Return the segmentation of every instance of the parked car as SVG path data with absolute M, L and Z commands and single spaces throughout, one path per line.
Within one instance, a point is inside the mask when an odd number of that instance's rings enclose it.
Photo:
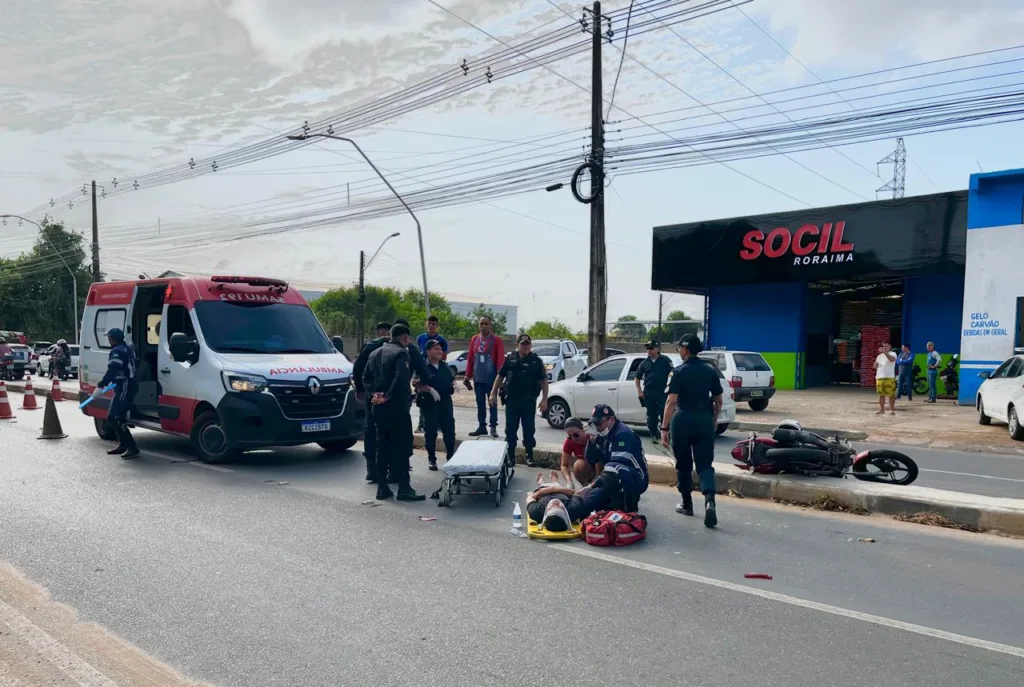
M 29 363 L 26 367 L 26 372 L 31 375 L 36 374 L 38 367 L 38 357 L 45 352 L 49 347 L 53 345 L 51 342 L 41 341 L 37 341 L 29 344 L 32 350 Z
M 53 371 L 53 355 L 56 349 L 56 345 L 53 345 L 43 353 L 39 355 L 37 362 L 37 374 L 41 377 L 50 377 Z M 70 364 L 67 370 L 67 375 L 62 379 L 67 379 L 73 377 L 77 377 L 80 357 L 80 349 L 78 345 L 70 344 L 71 356 Z
M 647 355 L 643 353 L 618 355 L 608 358 L 586 369 L 576 377 L 549 385 L 548 410 L 543 416 L 552 428 L 561 429 L 569 418 L 589 419 L 595 404 L 606 404 L 614 409 L 617 417 L 625 423 L 644 426 L 646 422 L 646 410 L 640 405 L 635 386 L 635 380 L 638 368 Z M 730 423 L 735 421 L 736 407 L 732 389 L 727 386 L 723 373 L 719 372 L 724 392 L 722 409 L 716 433 L 721 434 L 727 430 Z M 682 363 L 680 357 L 674 354 L 663 354 L 670 359 L 674 367 Z
M 532 351 L 544 362 L 549 382 L 562 380 L 577 376 L 586 366 L 586 358 L 581 356 L 574 342 L 567 339 L 559 340 L 533 340 Z
M 616 355 L 624 355 L 627 353 L 621 349 L 606 347 L 606 351 L 605 358 L 607 358 Z M 579 354 L 585 362 L 588 360 L 588 348 L 584 348 L 579 350 Z
M 762 411 L 766 409 L 770 398 L 776 393 L 774 371 L 760 353 L 745 351 L 711 350 L 700 353 L 700 358 L 715 362 L 734 392 L 736 402 L 746 402 L 753 411 Z
M 464 350 L 457 351 L 453 351 L 448 353 L 446 361 L 451 369 L 453 374 L 457 376 L 465 374 L 467 365 L 468 356 L 468 352 Z
M 25 376 L 26 370 L 31 361 L 32 351 L 30 347 L 26 345 L 18 343 L 9 343 L 8 345 L 13 355 L 13 361 L 12 370 L 14 379 L 21 379 Z
M 976 404 L 980 424 L 989 425 L 994 420 L 1007 424 L 1010 436 L 1017 441 L 1024 440 L 1024 428 L 1020 414 L 1024 412 L 1024 355 L 1015 355 L 1005 361 L 993 372 L 982 372 L 978 375 L 984 380 L 978 390 Z

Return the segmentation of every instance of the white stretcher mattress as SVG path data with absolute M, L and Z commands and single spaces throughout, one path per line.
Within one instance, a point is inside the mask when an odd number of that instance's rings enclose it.
M 451 459 L 441 466 L 442 471 L 448 476 L 455 476 L 473 473 L 481 473 L 489 475 L 498 474 L 505 459 L 508 445 L 503 441 L 497 440 L 476 440 L 462 442 Z

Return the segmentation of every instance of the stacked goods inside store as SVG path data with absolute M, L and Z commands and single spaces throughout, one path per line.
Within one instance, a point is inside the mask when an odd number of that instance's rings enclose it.
M 839 338 L 845 345 L 837 344 L 838 361 L 842 363 L 853 364 L 859 351 L 858 342 L 862 327 L 871 323 L 871 311 L 868 303 L 864 301 L 849 301 L 842 304 L 841 309 Z
M 875 371 L 874 364 L 880 347 L 885 343 L 890 342 L 891 332 L 890 327 L 867 325 L 861 328 L 861 371 L 860 387 L 873 387 L 875 383 Z

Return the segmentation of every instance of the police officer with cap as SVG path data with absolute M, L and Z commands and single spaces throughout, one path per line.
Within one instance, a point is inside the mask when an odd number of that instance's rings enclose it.
M 660 429 L 666 398 L 666 389 L 673 367 L 668 358 L 661 355 L 659 342 L 652 340 L 645 344 L 648 356 L 639 366 L 635 379 L 637 393 L 641 403 L 646 408 L 647 426 L 654 443 L 660 443 L 661 434 Z
M 140 453 L 127 425 L 127 417 L 135 396 L 138 390 L 136 378 L 137 361 L 135 352 L 125 341 L 124 332 L 119 328 L 112 328 L 106 333 L 111 349 L 109 354 L 107 371 L 92 394 L 93 399 L 100 397 L 107 386 L 111 384 L 115 387 L 108 411 L 108 420 L 118 439 L 118 446 L 106 452 L 110 455 L 121 455 L 122 459 L 131 459 L 137 457 Z
M 532 338 L 524 333 L 517 338 L 517 350 L 508 354 L 497 374 L 489 398 L 491 406 L 496 406 L 499 389 L 505 383 L 506 424 L 505 433 L 510 455 L 515 456 L 519 426 L 522 426 L 527 465 L 534 468 L 533 450 L 535 446 L 535 420 L 538 407 L 537 398 L 541 394 L 539 410 L 546 413 L 548 389 L 547 373 L 543 361 L 532 352 Z
M 695 334 L 686 334 L 679 340 L 678 347 L 683 363 L 675 368 L 671 382 L 661 429 L 662 443 L 672 449 L 675 458 L 678 488 L 683 499 L 676 509 L 679 513 L 690 516 L 694 514 L 692 496 L 692 473 L 695 464 L 700 482 L 700 488 L 705 497 L 704 526 L 712 528 L 718 524 L 715 499 L 714 445 L 718 420 L 722 406 L 723 392 L 717 368 L 697 356 L 703 349 L 703 344 Z
M 365 448 L 363 453 L 366 463 L 366 472 L 365 481 L 370 484 L 376 483 L 378 478 L 376 466 L 376 428 L 373 418 L 372 405 L 363 385 L 363 375 L 371 353 L 385 345 L 389 341 L 391 325 L 386 322 L 378 322 L 375 328 L 377 337 L 365 343 L 359 353 L 353 367 L 353 382 L 356 392 L 357 401 L 364 404 L 366 418 L 363 443 Z
M 408 459 L 413 449 L 413 431 L 411 419 L 411 370 L 409 350 L 410 330 L 406 325 L 397 324 L 392 327 L 389 342 L 371 353 L 362 377 L 365 392 L 370 395 L 373 416 L 376 427 L 376 472 L 378 478 L 376 498 L 380 500 L 388 499 L 395 495 L 388 486 L 388 480 L 382 477 L 388 473 L 398 484 L 397 501 L 423 501 L 425 497 L 416 493 L 411 487 L 409 479 Z

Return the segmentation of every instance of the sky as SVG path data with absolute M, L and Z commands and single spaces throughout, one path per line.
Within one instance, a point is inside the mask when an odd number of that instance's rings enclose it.
M 422 278 L 416 228 L 409 215 L 343 219 L 355 209 L 391 196 L 349 144 L 327 140 L 284 148 L 280 155 L 125 193 L 134 178 L 199 160 L 199 168 L 247 143 L 282 139 L 281 133 L 365 105 L 384 99 L 466 62 L 472 67 L 463 93 L 367 125 L 352 119 L 345 130 L 404 195 L 446 188 L 455 200 L 481 175 L 503 173 L 509 178 L 542 161 L 560 160 L 557 180 L 567 182 L 590 140 L 590 53 L 582 52 L 531 69 L 487 84 L 484 71 L 502 43 L 543 36 L 581 17 L 580 5 L 557 0 L 229 0 L 23 0 L 0 26 L 0 213 L 47 213 L 84 232 L 92 220 L 83 184 L 96 179 L 102 268 L 113 279 L 173 270 L 201 273 L 254 273 L 327 286 L 354 283 L 360 250 L 370 254 L 395 231 L 367 273 L 368 284 L 421 288 Z M 1024 44 L 1024 12 L 1014 0 L 927 0 L 753 0 L 722 12 L 630 36 L 622 59 L 625 16 L 615 20 L 613 42 L 605 45 L 602 67 L 606 102 L 623 59 L 606 125 L 608 147 L 667 139 L 664 131 L 730 131 L 778 120 L 754 95 L 959 55 Z M 659 296 L 650 289 L 652 227 L 699 220 L 871 200 L 891 176 L 891 167 L 876 166 L 896 145 L 889 138 L 850 146 L 634 174 L 611 172 L 607 191 L 608 317 L 656 318 Z M 589 261 L 589 208 L 541 179 L 512 196 L 419 212 L 430 291 L 519 306 L 519 322 L 556 318 L 580 330 L 586 326 Z M 1020 123 L 908 137 L 907 195 L 965 188 L 972 172 L 1024 167 L 1024 140 Z M 1 228 L 0 254 L 8 258 L 32 246 L 35 228 L 10 222 Z M 879 76 L 859 96 L 898 92 L 917 71 L 901 70 Z M 840 112 L 849 107 L 818 86 L 804 111 Z M 701 319 L 703 304 L 698 296 L 666 294 L 666 311 L 680 309 Z M 635 4 L 633 22 L 649 17 L 655 0 Z M 975 60 L 975 65 L 1024 55 L 1019 51 Z M 605 11 L 625 9 L 629 0 L 603 2 Z M 762 107 L 738 114 L 739 104 Z

